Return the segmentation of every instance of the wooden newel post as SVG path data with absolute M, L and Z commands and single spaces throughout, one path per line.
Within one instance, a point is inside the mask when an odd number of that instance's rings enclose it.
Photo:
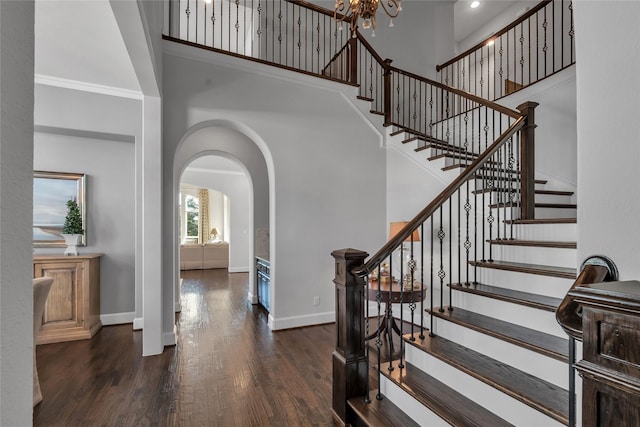
M 392 87 L 391 68 L 390 70 L 392 59 L 385 59 L 383 65 L 384 70 L 383 74 L 384 82 L 384 96 L 383 100 L 384 116 L 384 121 L 383 126 L 390 126 L 392 123 L 392 90 L 391 85 Z
M 358 84 L 358 41 L 357 37 L 352 36 L 349 40 L 349 82 L 355 85 Z
M 526 116 L 526 121 L 524 126 L 521 131 L 521 147 L 520 154 L 521 184 L 520 219 L 534 219 L 535 215 L 535 129 L 537 126 L 535 123 L 535 109 L 539 104 L 535 102 L 529 101 L 517 107 L 521 114 Z
M 342 249 L 332 252 L 335 262 L 335 276 L 334 280 L 336 300 L 336 348 L 333 354 L 333 377 L 332 410 L 335 418 L 343 425 L 351 422 L 351 416 L 347 406 L 347 400 L 353 397 L 365 396 L 368 371 L 368 365 L 365 350 L 365 337 L 364 298 L 365 284 L 364 278 L 355 276 L 351 273 L 352 269 L 363 265 L 368 253 L 353 249 Z

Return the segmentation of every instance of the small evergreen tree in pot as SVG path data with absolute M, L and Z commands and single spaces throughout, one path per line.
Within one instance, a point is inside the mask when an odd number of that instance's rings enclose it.
M 62 232 L 67 248 L 64 253 L 66 255 L 78 255 L 77 246 L 81 244 L 81 240 L 84 232 L 81 214 L 77 203 L 75 199 L 71 199 L 67 201 L 67 212 Z

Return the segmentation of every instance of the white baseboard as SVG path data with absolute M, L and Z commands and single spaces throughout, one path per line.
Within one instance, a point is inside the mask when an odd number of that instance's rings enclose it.
M 100 319 L 103 326 L 110 325 L 114 325 L 132 323 L 134 322 L 135 312 L 127 312 L 125 313 L 118 313 L 106 314 L 100 315 Z
M 269 313 L 269 317 L 268 325 L 272 331 L 294 328 L 335 322 L 335 311 L 320 313 L 298 316 L 279 318 L 274 318 Z
M 255 296 L 252 292 L 248 292 L 248 299 L 251 304 L 258 304 L 258 298 L 256 294 Z
M 143 317 L 133 318 L 133 330 L 142 330 L 143 328 Z
M 249 267 L 229 267 L 228 270 L 229 273 L 245 273 L 249 272 Z
M 163 333 L 163 345 L 166 346 L 173 346 L 177 344 L 177 327 L 174 323 L 173 331 L 171 332 L 167 332 Z

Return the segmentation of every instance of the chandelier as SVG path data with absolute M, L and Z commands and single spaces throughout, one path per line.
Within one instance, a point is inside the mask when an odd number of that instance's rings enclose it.
M 350 22 L 350 28 L 353 36 L 355 37 L 355 32 L 358 26 L 358 19 L 363 18 L 362 27 L 365 29 L 373 28 L 372 36 L 375 36 L 376 18 L 376 12 L 380 3 L 384 11 L 391 19 L 389 26 L 393 28 L 393 18 L 397 17 L 399 12 L 402 11 L 401 0 L 336 0 L 334 15 L 336 22 L 342 22 L 347 18 Z

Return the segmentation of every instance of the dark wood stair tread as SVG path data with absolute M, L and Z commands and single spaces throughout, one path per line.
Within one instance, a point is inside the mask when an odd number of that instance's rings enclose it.
M 544 190 L 540 189 L 535 189 L 535 194 L 548 195 L 567 196 L 571 196 L 575 193 L 566 191 Z M 491 188 L 485 188 L 473 191 L 472 194 L 480 194 L 494 192 L 509 192 L 513 190 L 507 187 L 493 187 Z
M 394 370 L 390 372 L 386 369 L 380 370 L 383 374 L 430 410 L 452 425 L 460 427 L 484 427 L 488 426 L 497 427 L 512 425 L 496 415 L 439 381 L 409 363 L 405 363 L 405 368 L 401 369 L 396 366 Z
M 496 245 L 521 246 L 537 247 L 552 248 L 575 249 L 577 248 L 577 243 L 568 241 L 546 241 L 530 240 L 508 239 L 500 239 L 496 240 L 487 240 L 487 242 Z
M 561 303 L 561 299 L 538 294 L 529 293 L 510 289 L 477 283 L 477 284 L 454 283 L 449 285 L 453 290 L 464 292 L 509 302 L 547 311 L 554 312 Z
M 477 331 L 533 351 L 563 362 L 568 362 L 568 340 L 518 325 L 493 318 L 459 308 L 455 307 L 452 311 L 445 307 L 441 313 L 437 307 L 432 311 L 428 309 L 425 311 L 433 313 L 434 316 Z
M 568 424 L 568 418 L 569 398 L 568 391 L 546 381 L 444 338 L 440 337 L 427 337 L 410 342 L 408 334 L 405 338 L 406 343 L 414 346 L 462 371 L 562 423 Z
M 577 224 L 577 218 L 539 218 L 537 219 L 519 219 L 505 220 L 504 222 L 508 224 Z
M 495 261 L 469 261 L 470 265 L 486 268 L 511 271 L 533 274 L 572 279 L 576 279 L 576 268 L 571 268 L 523 263 L 493 260 Z
M 406 133 L 406 130 L 404 129 L 399 129 L 390 133 L 390 137 L 391 135 L 392 137 L 403 133 Z
M 456 146 L 445 143 L 443 143 L 432 141 L 433 142 L 428 142 L 424 145 L 418 147 L 413 151 L 418 152 L 431 148 L 441 152 L 458 153 L 462 153 L 469 154 L 477 156 L 477 153 L 472 152 L 467 149 L 468 148 Z
M 535 208 L 542 208 L 565 209 L 577 209 L 577 204 L 543 203 L 535 203 Z M 505 207 L 519 207 L 521 203 L 517 202 L 511 203 L 498 203 L 489 205 L 490 208 Z
M 446 158 L 459 161 L 468 161 L 469 163 L 475 160 L 479 155 L 472 153 L 441 152 L 441 153 L 431 156 L 427 158 L 428 161 L 432 161 L 437 160 L 442 158 Z M 496 165 L 500 165 L 503 163 L 499 162 L 490 160 L 486 164 Z
M 358 95 L 357 98 L 357 99 L 369 102 L 373 102 L 374 100 L 374 99 L 367 97 Z
M 381 400 L 376 400 L 377 390 L 371 390 L 370 395 L 371 403 L 366 403 L 363 397 L 349 399 L 347 403 L 354 411 L 357 415 L 367 426 L 374 427 L 394 427 L 399 425 L 409 427 L 420 426 L 386 397 Z
M 519 177 L 509 177 L 501 176 L 493 177 L 485 175 L 481 173 L 476 173 L 474 176 L 475 179 L 480 180 L 484 179 L 487 180 L 489 179 L 503 181 L 519 181 Z M 546 180 L 535 179 L 535 184 L 538 184 L 543 185 L 548 183 L 548 181 Z M 515 171 L 513 174 L 515 175 Z

